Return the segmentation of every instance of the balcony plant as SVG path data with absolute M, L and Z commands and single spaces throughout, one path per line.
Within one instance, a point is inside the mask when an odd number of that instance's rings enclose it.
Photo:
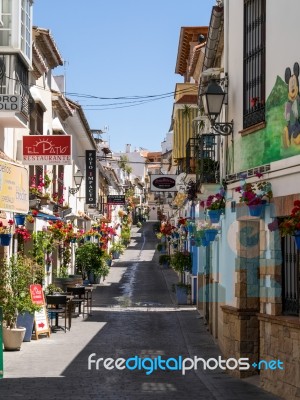
M 31 301 L 29 289 L 30 284 L 37 283 L 35 279 L 37 270 L 31 260 L 18 254 L 13 256 L 8 260 L 2 260 L 0 268 L 0 304 L 3 309 L 3 337 L 5 350 L 19 350 L 25 334 L 25 327 L 19 328 L 17 326 L 17 321 L 18 315 L 27 312 L 32 314 L 40 308 Z

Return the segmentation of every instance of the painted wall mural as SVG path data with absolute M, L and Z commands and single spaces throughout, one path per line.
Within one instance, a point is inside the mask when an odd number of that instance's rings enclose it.
M 278 76 L 271 92 L 266 101 L 266 127 L 263 129 L 243 137 L 239 137 L 235 142 L 235 171 L 237 172 L 276 161 L 299 154 L 300 154 L 300 104 L 299 81 L 300 66 L 296 61 L 291 72 L 291 67 L 287 67 L 285 71 L 285 80 Z

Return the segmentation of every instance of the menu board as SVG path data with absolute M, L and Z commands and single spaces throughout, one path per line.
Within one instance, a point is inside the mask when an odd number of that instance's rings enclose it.
M 33 285 L 30 285 L 30 291 L 32 302 L 37 305 L 41 306 L 40 310 L 39 311 L 35 311 L 34 318 L 35 332 L 36 340 L 40 334 L 46 334 L 50 337 L 50 330 L 46 307 L 43 292 L 42 286 L 37 284 Z

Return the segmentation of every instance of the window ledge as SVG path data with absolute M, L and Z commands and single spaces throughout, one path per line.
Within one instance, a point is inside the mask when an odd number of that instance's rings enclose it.
M 265 128 L 266 126 L 266 122 L 260 122 L 260 123 L 253 125 L 247 128 L 240 131 L 238 132 L 242 135 L 240 136 L 245 136 L 249 134 L 253 133 Z

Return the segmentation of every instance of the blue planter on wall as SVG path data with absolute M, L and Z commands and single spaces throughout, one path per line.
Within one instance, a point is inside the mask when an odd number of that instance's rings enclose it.
M 10 244 L 10 243 L 12 236 L 11 234 L 1 234 L 0 237 L 0 245 L 3 246 L 9 246 Z
M 221 214 L 222 214 L 222 210 L 220 209 L 216 209 L 218 210 L 208 210 L 208 215 L 210 219 L 211 223 L 219 223 Z
M 205 237 L 208 242 L 214 241 L 216 236 L 218 232 L 218 230 L 216 229 L 208 229 L 206 230 L 205 231 Z
M 22 227 L 25 223 L 25 215 L 15 215 L 14 220 L 15 218 L 15 223 L 17 226 L 22 225 Z
M 263 209 L 264 209 L 264 204 L 259 204 L 257 205 L 248 205 L 249 211 L 250 216 L 257 217 L 261 217 Z

